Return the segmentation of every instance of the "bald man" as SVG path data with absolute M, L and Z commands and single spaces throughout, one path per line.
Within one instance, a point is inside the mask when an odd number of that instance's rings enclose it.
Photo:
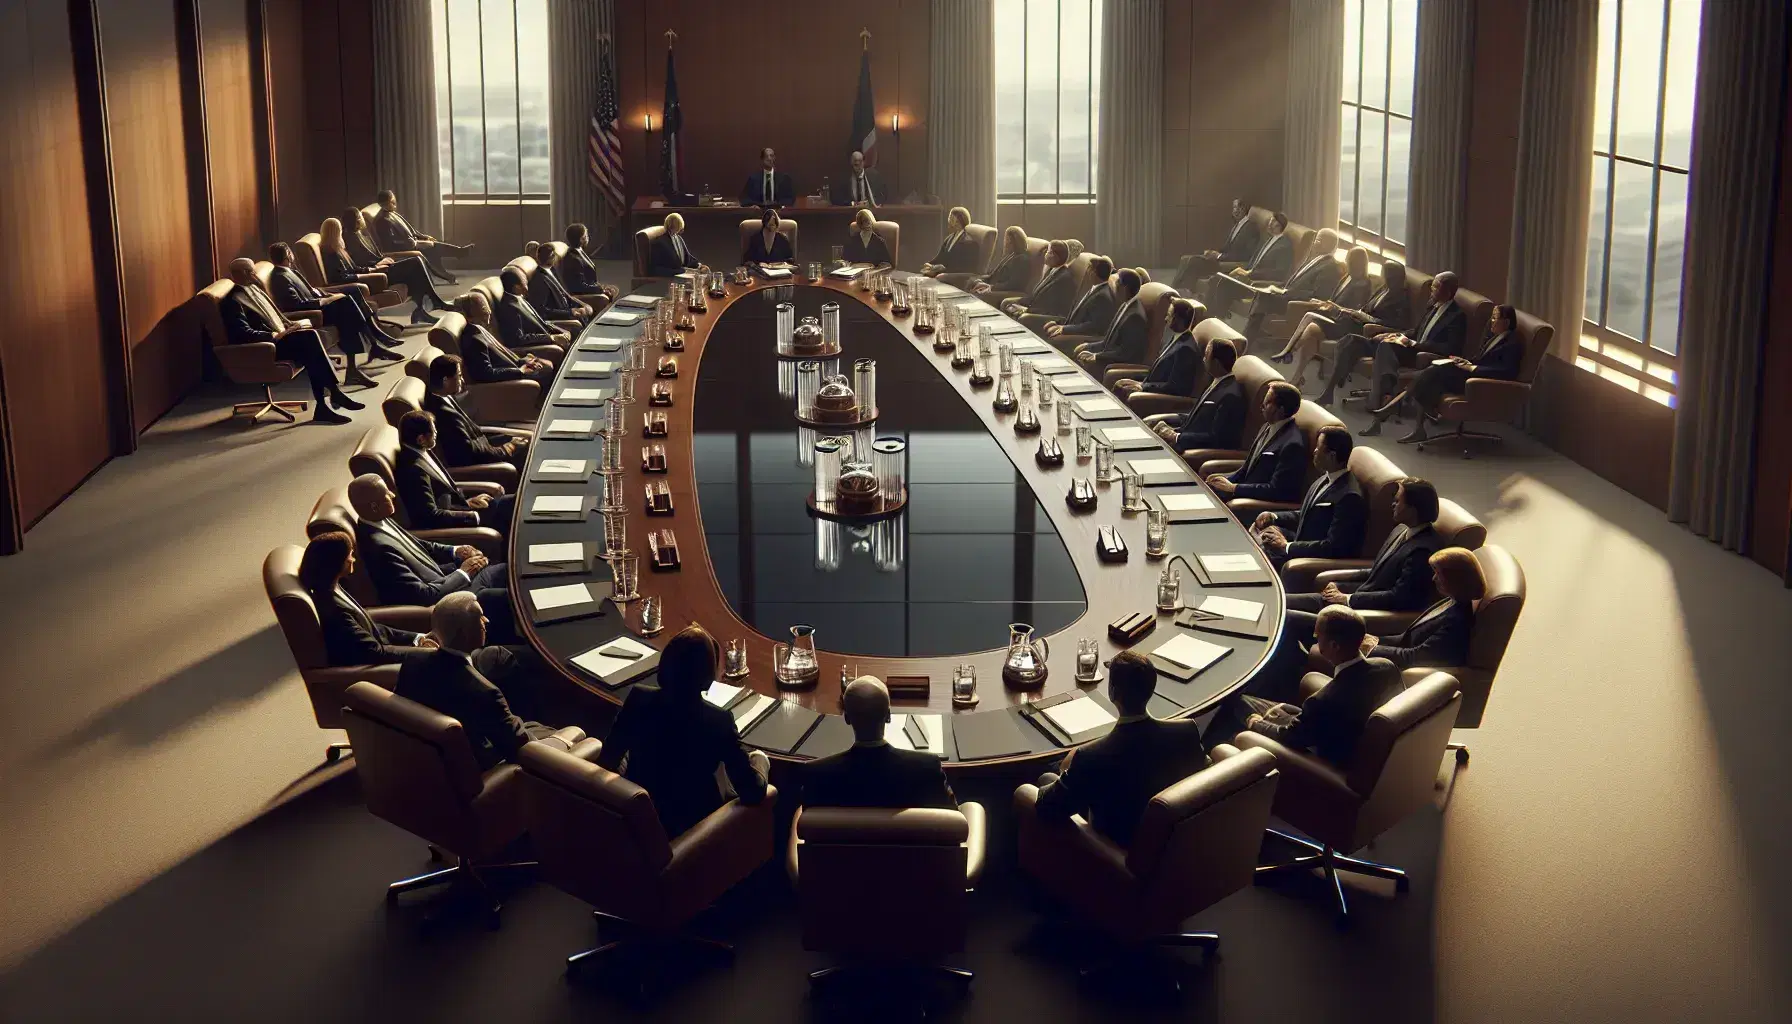
M 355 526 L 356 550 L 381 604 L 431 606 L 451 593 L 472 592 L 491 624 L 491 634 L 498 643 L 518 643 L 506 563 L 492 563 L 471 545 L 452 546 L 418 537 L 397 522 L 395 497 L 378 474 L 364 474 L 349 482 L 347 495 L 359 519 Z
M 876 207 L 886 202 L 887 194 L 882 180 L 877 171 L 865 166 L 863 152 L 855 151 L 851 153 L 849 171 L 846 177 L 834 186 L 832 200 L 837 205 Z
M 812 762 L 803 768 L 803 804 L 809 806 L 957 808 L 957 802 L 944 774 L 940 759 L 932 754 L 894 747 L 885 740 L 885 728 L 891 719 L 890 696 L 883 683 L 874 677 L 862 676 L 849 683 L 842 696 L 842 712 L 856 739 L 852 748 Z

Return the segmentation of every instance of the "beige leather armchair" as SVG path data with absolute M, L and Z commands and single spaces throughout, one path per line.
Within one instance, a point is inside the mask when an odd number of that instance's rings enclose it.
M 1340 871 L 1392 880 L 1400 892 L 1409 886 L 1404 870 L 1348 856 L 1413 813 L 1431 804 L 1439 767 L 1462 701 L 1456 678 L 1444 672 L 1432 671 L 1379 708 L 1366 723 L 1350 765 L 1337 766 L 1309 752 L 1293 750 L 1270 738 L 1251 732 L 1240 733 L 1235 741 L 1241 750 L 1263 749 L 1275 755 L 1281 777 L 1271 813 L 1312 838 L 1307 840 L 1272 828 L 1267 833 L 1307 851 L 1293 860 L 1257 867 L 1258 881 L 1285 873 L 1322 869 L 1333 888 L 1339 924 L 1347 922 L 1349 910 Z
M 322 263 L 321 236 L 318 232 L 311 232 L 300 237 L 292 246 L 298 270 L 312 286 L 327 292 L 360 292 L 376 310 L 388 308 L 409 301 L 408 285 L 390 284 L 387 274 L 375 272 L 357 275 L 356 283 L 330 284 Z
M 309 695 L 318 727 L 328 729 L 344 728 L 342 695 L 350 684 L 362 679 L 390 690 L 397 682 L 399 665 L 330 666 L 316 608 L 297 576 L 304 549 L 295 545 L 285 545 L 270 552 L 263 565 L 264 588 Z M 419 617 L 414 608 L 403 606 L 389 609 L 369 609 L 369 615 L 379 623 L 422 633 L 430 628 L 427 610 Z M 330 743 L 326 750 L 326 762 L 334 762 L 350 747 L 346 743 Z
M 638 785 L 587 760 L 538 741 L 526 745 L 519 756 L 524 778 L 524 813 L 545 880 L 592 906 L 600 918 L 621 926 L 653 947 L 663 948 L 675 941 L 693 942 L 732 954 L 729 945 L 680 934 L 692 919 L 775 855 L 776 787 L 754 806 L 731 800 L 676 838 L 666 836 L 649 793 Z M 614 941 L 567 958 L 568 972 L 623 945 Z
M 664 225 L 652 225 L 634 232 L 634 284 L 653 279 L 651 272 L 651 248 L 654 242 L 665 235 Z
M 232 417 L 248 415 L 252 423 L 258 423 L 263 416 L 272 415 L 289 422 L 296 421 L 296 414 L 308 410 L 310 402 L 301 400 L 286 401 L 274 399 L 272 387 L 292 381 L 303 370 L 299 364 L 278 359 L 276 352 L 277 346 L 271 342 L 231 344 L 223 324 L 220 304 L 235 285 L 228 279 L 220 279 L 202 288 L 187 304 L 189 320 L 197 325 L 202 339 L 211 349 L 226 377 L 235 383 L 262 387 L 262 400 L 233 404 Z
M 1306 449 L 1310 452 L 1321 430 L 1328 426 L 1342 426 L 1342 422 L 1326 408 L 1304 398 L 1294 420 L 1303 437 Z M 1294 510 L 1300 508 L 1300 502 L 1275 502 L 1246 498 L 1235 498 L 1227 503 L 1241 522 L 1248 522 L 1262 511 Z M 1229 472 L 1242 467 L 1244 459 L 1216 460 L 1207 462 L 1200 470 L 1203 476 L 1210 473 Z M 1309 457 L 1303 489 L 1320 474 Z M 1244 435 L 1251 439 L 1255 435 Z
M 981 295 L 982 299 L 992 305 L 999 306 L 1004 300 L 1023 297 L 1030 292 L 1042 276 L 1044 269 L 1044 260 L 1049 244 L 1049 239 L 1036 238 L 1029 235 L 1026 240 L 1026 249 L 1028 257 L 1028 269 L 1023 288 L 1016 290 L 992 290 Z
M 898 222 L 890 220 L 875 220 L 873 224 L 873 232 L 883 239 L 890 254 L 892 267 L 899 267 L 900 251 L 899 252 L 901 228 Z
M 1214 339 L 1223 338 L 1232 342 L 1236 352 L 1243 352 L 1244 338 L 1222 320 L 1208 316 L 1205 305 L 1196 300 L 1184 299 L 1195 307 L 1193 335 L 1200 352 L 1201 365 L 1198 369 L 1192 394 L 1187 396 L 1138 391 L 1127 397 L 1127 405 L 1140 417 L 1162 417 L 1187 411 L 1194 405 L 1195 397 L 1204 392 L 1209 382 L 1205 362 L 1209 346 Z M 1116 372 L 1112 368 L 1103 378 L 1111 389 L 1117 380 L 1127 376 L 1139 379 L 1151 368 L 1146 365 L 1129 374 Z M 1173 290 L 1165 304 L 1165 323 L 1177 294 Z
M 1264 392 L 1272 382 L 1283 380 L 1281 374 L 1267 362 L 1252 356 L 1240 356 L 1234 364 L 1234 376 L 1243 389 L 1245 405 L 1243 423 L 1240 433 L 1240 443 L 1250 445 L 1263 425 L 1262 404 Z M 1219 461 L 1234 461 L 1241 465 L 1248 454 L 1248 448 L 1235 449 L 1201 448 L 1184 450 L 1180 453 L 1190 465 L 1205 474 L 1207 464 Z
M 464 383 L 464 391 L 459 397 L 466 412 L 478 423 L 500 432 L 529 436 L 539 413 L 544 390 L 538 381 L 526 379 L 480 383 Z M 407 379 L 422 386 L 419 390 L 404 389 L 404 396 L 415 395 L 416 407 L 421 407 L 431 366 L 443 351 L 426 342 L 406 364 L 405 374 L 389 393 L 389 399 Z M 396 427 L 396 421 L 388 405 L 386 419 Z
M 759 217 L 742 218 L 739 224 L 739 234 L 738 257 L 740 262 L 744 263 L 748 245 L 752 237 L 762 231 L 763 223 Z M 781 215 L 777 231 L 790 242 L 793 264 L 799 260 L 801 252 L 798 243 L 798 226 L 795 219 Z
M 965 228 L 965 237 L 977 244 L 979 253 L 977 265 L 980 269 L 973 273 L 943 273 L 937 276 L 941 282 L 965 289 L 974 278 L 987 273 L 993 266 L 1000 236 L 1000 232 L 994 226 L 972 223 Z
M 520 768 L 509 762 L 481 771 L 461 722 L 368 682 L 356 682 L 343 691 L 343 710 L 368 811 L 429 843 L 432 859 L 453 855 L 456 864 L 388 885 L 387 901 L 394 904 L 403 893 L 453 882 L 477 897 L 487 926 L 497 928 L 500 905 L 485 876 L 504 869 L 534 867 L 534 862 L 503 862 L 496 859 L 525 833 Z M 560 755 L 576 759 L 596 756 L 602 745 L 575 726 L 561 730 L 555 735 L 575 752 Z
M 1454 423 L 1457 427 L 1452 433 L 1416 444 L 1422 452 L 1429 445 L 1452 442 L 1458 445 L 1464 458 L 1473 457 L 1468 441 L 1474 440 L 1504 443 L 1500 434 L 1468 429 L 1470 422 L 1510 423 L 1524 408 L 1528 401 L 1536 374 L 1553 338 L 1553 326 L 1520 309 L 1516 317 L 1516 328 L 1524 346 L 1524 356 L 1517 379 L 1509 381 L 1487 378 L 1469 378 L 1462 394 L 1445 396 L 1437 411 L 1437 418 L 1444 423 Z
M 1251 884 L 1278 779 L 1275 757 L 1261 750 L 1233 755 L 1160 791 L 1147 806 L 1130 848 L 1122 848 L 1100 834 L 1078 815 L 1067 823 L 1043 822 L 1037 814 L 1038 786 L 1024 784 L 1015 791 L 1020 868 L 1058 901 L 1123 948 L 1123 961 L 1134 961 L 1139 947 L 1157 944 L 1216 949 L 1220 938 L 1212 932 L 1183 933 L 1181 922 Z
M 986 815 L 982 805 L 966 801 L 955 810 L 938 808 L 855 808 L 806 806 L 798 809 L 792 825 L 787 867 L 798 894 L 804 949 L 847 957 L 854 967 L 863 962 L 928 963 L 934 958 L 963 950 L 968 909 L 966 894 L 980 881 L 986 849 Z M 939 966 L 931 968 L 968 985 L 973 976 L 969 970 Z M 822 982 L 851 968 L 843 965 L 810 973 L 811 982 Z
M 349 469 L 352 477 L 368 473 L 379 475 L 393 492 L 397 494 L 394 472 L 400 446 L 397 429 L 389 425 L 379 425 L 366 432 L 349 458 Z M 475 473 L 479 467 L 454 470 L 457 486 L 463 495 L 488 494 L 497 497 L 505 493 L 505 488 L 499 484 L 474 477 L 463 477 L 462 472 Z M 429 536 L 447 543 L 475 543 L 472 539 L 450 540 L 450 535 L 461 534 L 463 529 L 444 529 L 418 531 L 420 536 Z M 397 515 L 401 524 L 409 527 L 412 522 L 400 497 L 397 501 Z M 506 463 L 502 467 L 515 479 L 515 469 Z
M 1109 363 L 1100 376 L 1105 386 L 1111 390 L 1117 380 L 1124 378 L 1139 378 L 1146 374 L 1161 352 L 1165 325 L 1168 321 L 1171 304 L 1177 297 L 1175 290 L 1168 285 L 1156 282 L 1145 282 L 1141 287 L 1138 297 L 1147 317 L 1147 345 L 1144 355 L 1144 363 L 1119 364 Z
M 1370 567 L 1374 553 L 1379 550 L 1379 542 L 1373 550 L 1365 548 L 1366 557 L 1355 559 L 1319 559 L 1301 560 L 1297 575 L 1290 576 L 1288 567 L 1284 566 L 1284 581 L 1289 593 L 1316 592 L 1327 583 L 1347 581 L 1350 570 Z M 1438 519 L 1433 525 L 1445 547 L 1461 547 L 1472 551 L 1480 549 L 1486 539 L 1486 527 L 1457 503 L 1448 499 L 1440 499 Z M 1382 610 L 1361 612 L 1371 634 L 1378 636 L 1397 636 L 1421 613 L 1421 610 L 1400 612 Z

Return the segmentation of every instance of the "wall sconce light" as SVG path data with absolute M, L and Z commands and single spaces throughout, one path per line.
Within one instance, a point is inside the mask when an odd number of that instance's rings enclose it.
M 653 121 L 651 112 L 644 114 L 644 131 L 649 134 L 651 134 L 653 130 Z
M 891 117 L 891 129 L 892 135 L 899 135 L 900 117 L 899 112 L 892 112 Z

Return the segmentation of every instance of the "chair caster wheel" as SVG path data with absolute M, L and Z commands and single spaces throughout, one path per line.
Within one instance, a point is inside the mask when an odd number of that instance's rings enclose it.
M 1418 442 L 1415 446 L 1417 450 L 1423 452 L 1426 448 L 1425 442 Z
M 340 759 L 343 752 L 342 748 L 331 746 L 326 751 L 324 760 L 326 765 L 337 763 Z
M 1456 761 L 1458 765 L 1466 765 L 1469 761 L 1470 756 L 1469 751 L 1465 748 L 1456 750 Z
M 1410 887 L 1410 882 L 1408 878 L 1404 877 L 1396 878 L 1396 891 L 1399 893 L 1405 893 L 1409 891 Z

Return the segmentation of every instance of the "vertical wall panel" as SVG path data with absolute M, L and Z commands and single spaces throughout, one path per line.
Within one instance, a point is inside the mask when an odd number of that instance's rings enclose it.
M 255 140 L 256 105 L 261 102 L 263 87 L 253 74 L 251 23 L 247 4 L 260 0 L 193 0 L 199 15 L 204 93 L 204 129 L 209 171 L 214 275 L 221 275 L 223 265 L 236 256 L 263 257 L 259 220 L 264 187 Z
M 87 157 L 82 136 L 68 6 L 65 0 L 9 0 L 0 6 L 0 181 L 0 249 L 15 255 L 0 278 L 0 308 L 7 309 L 7 325 L 0 333 L 0 373 L 4 380 L 3 409 L 13 452 L 11 492 L 16 494 L 19 525 L 31 525 L 109 458 L 112 450 L 106 366 L 92 258 L 92 230 L 83 171 Z

